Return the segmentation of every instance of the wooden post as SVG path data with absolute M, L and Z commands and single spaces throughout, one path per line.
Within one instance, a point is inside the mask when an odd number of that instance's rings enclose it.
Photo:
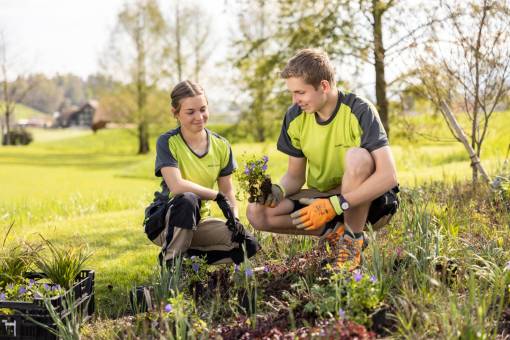
M 487 184 L 491 183 L 490 182 L 490 178 L 480 162 L 480 161 L 472 147 L 469 143 L 467 138 L 465 134 L 455 118 L 447 105 L 442 99 L 440 103 L 440 108 L 442 112 L 447 119 L 449 123 L 456 135 L 455 137 L 464 145 L 469 154 L 471 160 L 471 164 L 477 167 L 480 173 Z

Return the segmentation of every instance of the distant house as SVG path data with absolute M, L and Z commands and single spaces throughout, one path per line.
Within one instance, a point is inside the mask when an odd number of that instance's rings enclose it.
M 95 131 L 105 127 L 111 120 L 108 118 L 106 113 L 101 108 L 96 100 L 91 100 L 78 108 L 74 108 L 65 111 L 57 115 L 55 119 L 56 127 L 61 127 L 65 128 L 70 127 L 75 127 L 90 128 Z

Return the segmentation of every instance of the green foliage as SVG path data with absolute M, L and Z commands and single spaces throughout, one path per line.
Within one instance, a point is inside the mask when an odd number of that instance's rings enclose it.
M 251 325 L 256 326 L 256 317 L 258 301 L 258 281 L 252 264 L 246 257 L 241 265 L 235 265 L 232 275 L 232 280 L 234 285 L 233 290 L 237 295 L 239 306 L 245 315 L 251 316 Z
M 507 204 L 510 208 L 510 171 L 509 162 L 510 148 L 510 144 L 509 144 L 506 156 L 506 158 L 498 172 L 498 175 L 494 179 L 491 185 L 494 190 L 498 192 L 502 199 L 507 202 Z
M 273 24 L 277 22 L 278 12 L 275 8 L 273 2 L 256 0 L 246 2 L 239 7 L 239 16 L 241 37 L 233 42 L 237 53 L 233 61 L 240 74 L 239 83 L 243 92 L 249 97 L 248 102 L 242 104 L 241 118 L 238 125 L 238 129 L 252 137 L 254 141 L 263 142 L 276 135 L 278 128 L 274 123 L 283 115 L 287 106 L 282 105 L 282 91 L 278 85 L 280 81 L 277 70 L 283 66 L 284 58 L 280 53 L 281 49 L 275 44 L 277 27 Z M 244 15 L 249 11 L 250 15 Z
M 164 328 L 168 329 L 167 336 L 171 339 L 185 339 L 197 337 L 207 329 L 207 325 L 197 316 L 195 305 L 192 300 L 187 299 L 182 292 L 174 293 L 173 297 L 169 298 L 168 303 L 164 308 L 165 312 L 164 316 L 169 318 L 164 320 L 168 323 Z
M 56 246 L 51 242 L 43 238 L 45 244 L 50 252 L 50 254 L 38 254 L 35 262 L 37 267 L 50 281 L 63 287 L 66 289 L 70 289 L 75 281 L 80 272 L 84 269 L 84 264 L 90 256 L 92 254 L 83 246 L 72 246 L 62 247 Z
M 65 340 L 77 340 L 81 339 L 80 329 L 83 322 L 82 316 L 75 303 L 76 301 L 74 297 L 74 291 L 70 291 L 62 301 L 63 310 L 69 311 L 63 316 L 53 305 L 50 299 L 46 298 L 44 300 L 44 304 L 50 315 L 52 321 L 56 328 L 55 329 L 29 316 L 26 317 L 32 322 L 44 328 L 59 338 Z M 84 310 L 86 310 L 86 305 Z
M 0 301 L 17 301 L 32 302 L 34 298 L 49 298 L 61 295 L 66 291 L 58 285 L 52 284 L 48 284 L 45 279 L 37 280 L 25 278 L 18 278 L 15 283 L 9 283 L 4 287 L 0 287 Z
M 380 293 L 380 284 L 375 276 L 364 275 L 358 272 L 353 273 L 339 272 L 333 274 L 324 280 L 327 282 L 319 282 L 312 285 L 310 291 L 312 297 L 309 302 L 305 305 L 305 310 L 309 312 L 314 312 L 320 317 L 336 316 L 343 319 L 348 318 L 365 325 L 370 326 L 372 321 L 370 317 L 382 303 L 382 297 Z
M 0 248 L 0 288 L 4 287 L 8 284 L 14 284 L 23 281 L 23 275 L 31 269 L 38 253 L 43 248 L 39 245 L 31 244 L 24 241 L 19 241 L 18 243 L 6 244 L 7 239 L 14 225 L 13 221 L 7 230 Z
M 21 75 L 10 85 L 19 89 L 31 89 L 18 101 L 24 105 L 16 104 L 16 119 L 39 117 L 44 113 L 51 114 L 56 111 L 60 111 L 68 109 L 72 106 L 81 106 L 88 100 L 93 99 L 97 99 L 101 91 L 107 89 L 111 90 L 115 83 L 103 75 L 91 75 L 85 81 L 76 75 L 70 74 L 58 74 L 52 77 L 48 77 L 42 74 L 33 74 L 25 77 Z
M 186 257 L 182 259 L 183 274 L 185 282 L 191 284 L 198 283 L 206 281 L 208 274 L 208 267 L 207 262 L 205 258 L 194 256 Z
M 9 145 L 26 145 L 30 144 L 33 140 L 33 138 L 32 134 L 28 131 L 26 129 L 17 127 L 11 130 L 10 130 L 8 134 L 3 135 L 2 144 L 3 145 L 7 145 L 7 137 L 9 137 Z

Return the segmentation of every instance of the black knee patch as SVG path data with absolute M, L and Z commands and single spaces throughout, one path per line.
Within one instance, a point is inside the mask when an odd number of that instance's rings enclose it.
M 177 227 L 185 229 L 195 229 L 201 218 L 200 212 L 201 204 L 201 198 L 197 195 L 186 191 L 185 193 L 176 195 L 170 202 L 170 214 L 166 239 L 166 244 L 169 245 L 173 237 L 174 228 Z
M 397 211 L 400 202 L 398 197 L 399 187 L 397 186 L 392 189 L 376 199 L 372 203 L 369 210 L 368 216 L 368 220 L 371 224 L 375 224 L 378 220 L 384 216 L 389 215 L 393 215 Z
M 201 198 L 197 195 L 193 193 L 188 192 L 181 194 L 177 195 L 172 199 L 171 204 L 171 210 L 169 222 L 169 226 L 177 226 L 181 228 L 188 229 L 194 229 L 200 220 L 201 218 L 200 212 L 201 204 Z

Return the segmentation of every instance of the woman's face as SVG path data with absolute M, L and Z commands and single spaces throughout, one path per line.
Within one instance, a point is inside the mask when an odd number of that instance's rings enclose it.
M 182 128 L 187 130 L 191 132 L 199 132 L 203 130 L 205 126 L 208 119 L 209 114 L 208 110 L 207 101 L 204 95 L 196 95 L 198 96 L 184 98 L 180 102 L 180 110 L 174 113 L 179 122 Z

